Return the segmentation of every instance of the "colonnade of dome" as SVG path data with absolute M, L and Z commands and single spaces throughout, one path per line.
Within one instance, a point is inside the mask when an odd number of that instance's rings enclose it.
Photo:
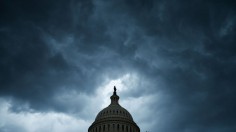
M 89 132 L 140 132 L 139 128 L 135 125 L 134 125 L 127 123 L 115 122 L 111 122 L 109 123 L 105 123 L 97 124 L 93 126 L 89 129 Z

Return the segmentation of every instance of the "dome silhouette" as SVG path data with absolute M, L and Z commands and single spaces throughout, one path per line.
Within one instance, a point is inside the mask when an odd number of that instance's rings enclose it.
M 116 87 L 114 87 L 114 91 L 112 96 L 110 98 L 111 100 L 111 104 L 107 107 L 100 111 L 96 117 L 95 120 L 90 127 L 89 126 L 88 132 L 140 132 L 140 130 L 136 123 L 134 122 L 131 114 L 124 108 L 119 104 L 119 97 L 116 93 Z

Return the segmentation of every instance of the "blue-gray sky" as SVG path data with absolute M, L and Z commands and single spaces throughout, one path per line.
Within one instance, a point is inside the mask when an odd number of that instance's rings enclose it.
M 135 121 L 140 127 L 142 132 L 146 131 L 155 132 L 236 132 L 236 95 L 236 2 L 232 0 L 217 1 L 213 0 L 87 0 L 0 0 L 0 7 L 0 132 L 36 132 L 40 131 L 49 132 L 86 132 L 88 127 L 94 120 L 97 113 L 109 104 L 109 97 L 112 93 L 113 88 L 116 84 L 120 98 L 120 104 L 132 114 Z

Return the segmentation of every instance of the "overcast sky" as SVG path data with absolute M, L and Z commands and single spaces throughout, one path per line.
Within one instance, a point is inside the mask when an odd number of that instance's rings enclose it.
M 121 105 L 129 111 L 140 128 L 142 132 L 236 132 L 236 126 L 236 8 L 236 2 L 232 0 L 114 0 L 0 0 L 0 132 L 86 132 L 100 110 L 109 105 L 114 85 L 116 85 Z

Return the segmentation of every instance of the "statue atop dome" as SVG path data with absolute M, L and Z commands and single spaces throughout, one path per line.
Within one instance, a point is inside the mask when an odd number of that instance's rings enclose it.
M 116 86 L 114 86 L 114 90 L 113 95 L 116 95 L 116 89 L 117 91 Z
M 119 97 L 116 93 L 116 89 L 117 91 L 116 86 L 114 86 L 114 90 L 113 94 L 110 98 L 111 100 L 111 104 L 120 104 L 118 103 Z
M 116 90 L 116 86 L 114 86 L 114 92 L 116 92 L 117 88 Z

